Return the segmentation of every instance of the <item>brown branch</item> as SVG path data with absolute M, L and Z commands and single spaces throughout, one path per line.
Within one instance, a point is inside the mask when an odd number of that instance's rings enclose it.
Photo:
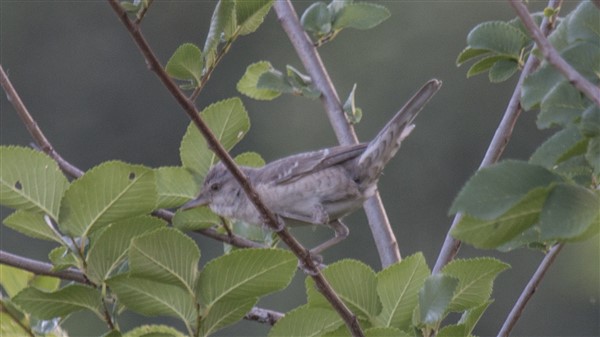
M 302 28 L 292 4 L 290 0 L 277 0 L 273 5 L 282 26 L 295 49 L 300 59 L 315 85 L 322 93 L 321 98 L 333 129 L 340 144 L 345 145 L 358 143 L 358 139 L 351 125 L 347 121 L 339 97 L 325 68 L 319 54 L 310 39 Z M 388 219 L 382 202 L 378 192 L 364 203 L 364 207 L 380 258 L 383 268 L 401 260 L 398 244 Z
M 557 69 L 561 74 L 567 78 L 569 82 L 598 106 L 600 107 L 600 89 L 585 78 L 575 69 L 561 57 L 559 53 L 548 40 L 543 32 L 537 27 L 526 6 L 519 0 L 509 0 L 509 2 L 536 43 L 537 47 L 542 53 L 546 61 Z
M 556 245 L 550 249 L 538 267 L 536 271 L 524 289 L 505 321 L 497 337 L 508 337 L 523 312 L 525 307 L 533 295 L 550 266 L 554 261 L 556 257 L 563 247 L 562 243 Z
M 500 158 L 512 136 L 513 129 L 522 110 L 520 103 L 521 92 L 524 79 L 538 67 L 540 62 L 536 57 L 530 54 L 522 71 L 501 121 L 494 135 L 482 161 L 479 167 L 481 169 L 496 163 Z M 447 234 L 432 273 L 437 273 L 456 256 L 460 248 L 461 242 L 453 238 L 450 233 L 462 219 L 463 215 L 458 212 L 454 218 L 451 226 Z M 547 35 L 553 28 L 553 22 L 556 20 L 549 20 L 546 16 L 541 23 L 542 31 Z M 556 8 L 560 7 L 562 0 L 551 0 L 548 5 L 549 7 Z
M 166 88 L 180 105 L 202 134 L 210 148 L 221 160 L 234 177 L 240 184 L 242 188 L 264 219 L 265 223 L 276 232 L 280 238 L 300 260 L 314 280 L 317 287 L 346 323 L 353 336 L 364 336 L 356 317 L 341 300 L 323 276 L 310 255 L 309 251 L 296 240 L 264 204 L 257 193 L 250 184 L 246 176 L 238 167 L 201 118 L 193 102 L 181 92 L 176 84 L 167 74 L 141 32 L 139 26 L 134 25 L 116 0 L 108 0 L 110 5 L 128 31 L 144 57 L 149 69 L 155 73 Z
M 0 82 L 6 94 L 8 99 L 12 104 L 34 140 L 41 149 L 58 163 L 59 167 L 67 174 L 74 177 L 82 176 L 83 172 L 68 162 L 59 155 L 45 136 L 39 127 L 35 120 L 34 120 L 10 81 L 2 66 L 0 64 Z
M 65 280 L 73 281 L 89 285 L 96 286 L 91 282 L 90 282 L 82 272 L 73 268 L 54 272 L 52 264 L 26 258 L 0 250 L 0 263 L 29 271 L 37 275 L 44 275 L 56 277 Z

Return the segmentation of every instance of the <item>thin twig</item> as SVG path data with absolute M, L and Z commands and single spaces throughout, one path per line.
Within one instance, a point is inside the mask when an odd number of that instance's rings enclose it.
M 59 167 L 67 174 L 74 177 L 82 176 L 83 172 L 62 158 L 55 150 L 51 144 L 47 139 L 23 103 L 20 97 L 14 88 L 2 66 L 0 64 L 0 82 L 6 94 L 8 99 L 12 104 L 31 135 L 41 149 L 58 163 Z
M 532 297 L 544 276 L 547 271 L 564 245 L 562 243 L 556 245 L 547 253 L 530 280 L 519 297 L 504 323 L 497 337 L 508 337 L 522 313 L 526 305 Z
M 323 276 L 310 255 L 309 251 L 295 239 L 264 204 L 257 193 L 250 184 L 246 176 L 237 166 L 231 157 L 201 118 L 192 101 L 181 92 L 176 84 L 167 74 L 142 34 L 139 26 L 134 25 L 125 12 L 116 0 L 108 0 L 108 2 L 128 31 L 143 55 L 150 70 L 152 70 L 194 123 L 205 139 L 210 148 L 221 160 L 241 186 L 268 226 L 275 231 L 280 238 L 300 260 L 314 280 L 317 287 L 346 323 L 353 336 L 364 336 L 356 317 L 333 290 L 331 286 Z
M 289 38 L 305 68 L 316 86 L 322 93 L 321 98 L 333 129 L 339 142 L 343 145 L 356 144 L 358 140 L 353 128 L 347 121 L 338 95 L 317 50 L 303 29 L 291 2 L 287 0 L 277 0 L 273 5 L 282 26 Z M 364 207 L 383 268 L 401 260 L 398 244 L 388 219 L 382 202 L 378 192 L 364 203 Z
M 518 118 L 522 110 L 520 103 L 521 92 L 524 79 L 538 67 L 540 62 L 536 57 L 530 54 L 521 73 L 502 119 L 480 164 L 479 169 L 489 166 L 498 161 L 511 138 L 513 129 Z M 462 219 L 463 215 L 459 212 L 454 218 L 434 267 L 433 273 L 437 273 L 457 255 L 461 242 L 453 238 L 450 233 Z M 548 34 L 553 27 L 554 20 L 549 20 L 546 16 L 541 23 L 544 34 Z M 562 0 L 551 0 L 548 5 L 549 7 L 556 8 L 560 7 Z
M 3 264 L 12 266 L 21 269 L 29 271 L 37 275 L 44 275 L 57 277 L 61 279 L 73 281 L 89 285 L 96 286 L 91 282 L 90 282 L 82 272 L 73 268 L 54 272 L 52 264 L 39 261 L 23 257 L 0 250 L 0 263 Z
M 527 8 L 521 0 L 509 0 L 509 2 L 536 43 L 537 47 L 542 53 L 546 61 L 557 69 L 561 74 L 567 78 L 569 82 L 598 106 L 600 107 L 600 89 L 590 82 L 561 57 L 559 53 L 548 40 L 545 35 L 536 25 Z

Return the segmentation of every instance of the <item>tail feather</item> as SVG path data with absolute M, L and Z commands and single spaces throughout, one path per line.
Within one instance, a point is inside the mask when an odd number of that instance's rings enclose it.
M 425 105 L 441 87 L 441 81 L 435 80 L 431 80 L 416 92 L 411 98 L 368 145 L 358 160 L 357 164 L 359 173 L 359 178 L 364 186 L 368 186 L 376 181 L 379 177 L 383 169 L 388 162 L 396 153 L 400 147 L 401 142 L 409 135 L 414 128 L 412 122 Z

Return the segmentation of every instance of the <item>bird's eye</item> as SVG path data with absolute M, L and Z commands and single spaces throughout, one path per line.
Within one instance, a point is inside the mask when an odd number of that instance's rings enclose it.
M 214 183 L 210 185 L 210 189 L 213 191 L 218 191 L 220 188 L 219 184 L 215 183 Z

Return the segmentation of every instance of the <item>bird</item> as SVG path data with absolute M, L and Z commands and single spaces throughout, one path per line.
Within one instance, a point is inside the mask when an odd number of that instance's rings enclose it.
M 416 116 L 441 86 L 441 81 L 433 79 L 429 81 L 414 94 L 410 99 L 370 142 L 351 145 L 342 145 L 293 155 L 276 160 L 258 168 L 241 166 L 239 167 L 266 206 L 287 226 L 322 225 L 330 227 L 336 233 L 333 237 L 311 249 L 309 254 L 316 256 L 345 239 L 349 234 L 348 227 L 340 220 L 362 206 L 365 201 L 376 193 L 378 181 L 386 164 L 397 152 L 402 141 L 410 134 L 414 127 L 412 123 Z M 208 170 L 198 196 L 180 207 L 182 211 L 202 206 L 208 206 L 215 213 L 224 218 L 241 221 L 254 225 L 262 225 L 263 218 L 237 181 L 221 161 Z

